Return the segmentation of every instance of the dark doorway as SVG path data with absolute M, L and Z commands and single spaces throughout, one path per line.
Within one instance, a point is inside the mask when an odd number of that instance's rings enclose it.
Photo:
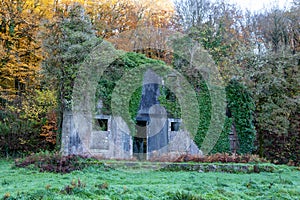
M 97 122 L 97 128 L 101 131 L 108 131 L 108 119 L 97 119 L 98 124 Z
M 133 138 L 133 155 L 140 160 L 146 160 L 147 158 L 147 121 L 137 121 L 136 124 L 136 134 Z
M 180 126 L 180 122 L 171 122 L 171 131 L 179 131 Z

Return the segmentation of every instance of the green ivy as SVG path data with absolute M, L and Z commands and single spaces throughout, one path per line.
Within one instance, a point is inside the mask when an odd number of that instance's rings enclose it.
M 201 146 L 207 133 L 210 123 L 218 123 L 216 122 L 211 121 L 211 113 L 212 107 L 211 100 L 208 88 L 206 84 L 202 79 L 200 82 L 199 80 L 198 88 L 202 88 L 197 92 L 197 96 L 199 107 L 199 111 L 200 115 L 198 131 L 197 134 L 194 139 L 195 143 L 201 148 Z M 230 143 L 228 135 L 230 131 L 231 124 L 231 120 L 227 118 L 226 119 L 224 125 L 224 127 L 219 137 L 217 142 L 211 152 L 212 153 L 225 152 L 229 153 L 230 151 Z M 216 141 L 212 141 L 213 143 Z
M 198 123 L 199 121 L 197 133 L 194 137 L 194 141 L 200 149 L 204 140 L 206 136 L 211 123 L 219 123 L 211 120 L 212 103 L 211 98 L 208 87 L 200 72 L 191 71 L 191 69 L 188 62 L 175 55 L 174 64 L 174 68 L 180 72 L 184 76 L 193 87 L 196 94 L 197 99 L 199 108 L 199 116 Z M 211 144 L 215 146 L 210 153 L 223 152 L 230 152 L 230 143 L 228 135 L 230 131 L 230 119 L 225 119 L 224 127 L 220 135 L 216 144 L 215 145 L 215 141 L 211 141 Z
M 99 81 L 96 93 L 96 99 L 101 99 L 103 102 L 103 107 L 100 111 L 104 114 L 112 114 L 111 106 L 111 102 L 112 94 L 117 82 L 121 79 L 125 72 L 126 72 L 146 64 L 164 64 L 162 61 L 154 60 L 146 57 L 145 55 L 131 52 L 127 52 L 116 60 L 105 70 L 103 75 Z M 141 87 L 131 95 L 131 99 L 129 105 L 129 109 L 131 117 L 134 121 L 137 114 L 140 101 L 141 97 Z M 129 85 L 125 87 L 130 87 Z
M 233 79 L 226 88 L 228 106 L 231 110 L 236 126 L 240 147 L 238 153 L 251 153 L 254 149 L 255 130 L 253 124 L 253 116 L 254 105 L 251 96 L 245 87 Z M 161 65 L 163 62 L 147 58 L 147 57 L 141 54 L 129 52 L 123 55 L 108 67 L 99 81 L 96 95 L 97 99 L 102 99 L 103 103 L 102 113 L 107 114 L 111 114 L 111 100 L 112 94 L 117 82 L 121 79 L 125 72 L 126 72 L 146 64 L 157 65 L 155 64 Z M 186 78 L 194 88 L 198 102 L 199 108 L 199 124 L 197 133 L 194 137 L 194 141 L 200 148 L 207 133 L 210 123 L 218 123 L 211 121 L 211 109 L 212 111 L 211 99 L 207 85 L 200 74 L 193 76 L 186 76 Z M 181 108 L 175 95 L 167 88 L 162 86 L 160 90 L 161 94 L 159 98 L 160 104 L 166 108 L 169 117 L 180 118 L 181 116 Z M 231 125 L 234 120 L 230 118 L 226 118 L 222 131 L 211 153 L 224 152 L 230 152 L 230 147 L 229 134 L 231 130 Z M 137 114 L 141 98 L 142 87 L 140 87 L 131 94 L 131 98 L 129 102 L 129 110 L 132 120 L 134 121 Z M 174 66 L 181 74 L 187 74 L 184 67 Z
M 181 108 L 178 101 L 177 97 L 175 95 L 169 88 L 163 86 L 161 87 L 160 88 L 160 94 L 159 99 L 158 99 L 160 103 L 166 110 L 168 114 L 168 117 L 173 118 L 181 118 Z
M 254 143 L 255 138 L 256 134 L 255 128 L 253 122 L 253 115 L 255 107 L 253 100 L 249 92 L 246 87 L 237 81 L 236 79 L 231 80 L 226 88 L 227 99 L 228 103 L 228 108 L 231 112 L 232 116 L 232 119 L 235 124 L 239 142 L 239 147 L 238 152 L 243 154 L 247 153 L 251 153 L 255 150 Z
M 138 110 L 141 99 L 142 87 L 139 88 L 132 94 L 129 105 L 129 111 L 131 115 L 131 118 L 134 122 L 138 113 Z

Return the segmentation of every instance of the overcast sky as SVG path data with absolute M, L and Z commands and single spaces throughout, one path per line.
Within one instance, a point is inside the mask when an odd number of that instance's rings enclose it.
M 272 5 L 277 5 L 281 8 L 283 8 L 286 6 L 290 6 L 293 1 L 294 0 L 229 0 L 229 2 L 234 3 L 240 6 L 243 10 L 248 9 L 252 11 L 260 11 L 261 9 L 268 8 L 272 7 Z

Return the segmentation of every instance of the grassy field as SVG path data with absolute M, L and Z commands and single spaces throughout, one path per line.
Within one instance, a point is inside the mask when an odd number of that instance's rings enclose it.
M 195 171 L 188 172 L 186 171 L 171 172 L 165 171 L 147 171 L 131 172 L 106 168 L 102 166 L 90 166 L 81 171 L 74 171 L 68 174 L 42 173 L 35 169 L 15 168 L 12 161 L 0 160 L 0 199 L 105 199 L 263 199 L 300 199 L 300 171 L 295 168 L 284 166 L 277 167 L 273 173 L 264 172 L 247 174 L 237 174 L 217 172 L 213 172 L 203 173 Z

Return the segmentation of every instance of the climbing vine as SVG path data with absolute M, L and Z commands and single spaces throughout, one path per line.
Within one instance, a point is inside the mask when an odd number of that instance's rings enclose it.
M 232 116 L 232 120 L 235 125 L 239 143 L 238 153 L 251 153 L 255 150 L 254 143 L 256 135 L 255 128 L 253 122 L 253 115 L 255 107 L 253 100 L 249 92 L 245 86 L 238 82 L 239 81 L 234 79 L 229 82 L 226 88 L 227 99 L 228 103 L 228 108 L 230 111 Z
M 231 80 L 226 88 L 228 107 L 232 113 L 232 118 L 226 118 L 222 131 L 211 153 L 224 152 L 230 152 L 230 147 L 229 134 L 231 130 L 231 125 L 234 121 L 236 128 L 238 137 L 239 145 L 238 153 L 251 153 L 254 149 L 255 129 L 253 123 L 253 116 L 254 105 L 251 97 L 247 89 L 236 80 Z M 111 105 L 112 94 L 117 83 L 125 73 L 137 67 L 140 67 L 145 64 L 149 64 L 153 65 L 158 64 L 163 64 L 163 62 L 147 58 L 145 55 L 130 52 L 124 54 L 112 63 L 105 71 L 98 83 L 96 95 L 96 99 L 101 99 L 102 103 L 101 114 L 112 114 Z M 212 105 L 209 90 L 201 74 L 193 74 L 193 76 L 188 76 L 189 72 L 183 60 L 180 66 L 175 66 L 174 68 L 186 76 L 186 78 L 193 87 L 195 91 L 199 107 L 199 119 L 194 119 L 199 121 L 199 124 L 197 133 L 193 139 L 200 149 L 211 123 L 218 123 L 211 120 Z M 159 99 L 160 103 L 166 110 L 168 114 L 168 117 L 179 118 L 181 117 L 181 107 L 178 102 L 178 99 L 172 91 L 166 87 L 162 86 L 160 89 L 160 95 Z M 131 98 L 129 102 L 129 110 L 132 120 L 135 120 L 139 107 L 141 96 L 142 87 L 140 87 L 131 94 Z M 128 85 L 125 87 L 129 88 L 132 86 Z M 216 142 L 212 140 L 212 145 Z
M 111 105 L 112 94 L 118 80 L 120 80 L 124 74 L 124 73 L 129 71 L 137 67 L 139 67 L 145 64 L 163 64 L 162 61 L 155 60 L 147 58 L 145 55 L 131 52 L 129 52 L 124 54 L 113 62 L 104 72 L 103 75 L 99 81 L 96 93 L 96 99 L 101 99 L 103 104 L 101 110 L 101 114 L 112 114 Z M 141 96 L 141 86 L 131 95 L 131 99 L 129 103 L 129 111 L 131 115 L 131 119 L 134 120 L 137 114 Z M 129 88 L 132 86 L 128 85 L 125 87 Z M 142 85 L 142 83 L 139 84 Z

